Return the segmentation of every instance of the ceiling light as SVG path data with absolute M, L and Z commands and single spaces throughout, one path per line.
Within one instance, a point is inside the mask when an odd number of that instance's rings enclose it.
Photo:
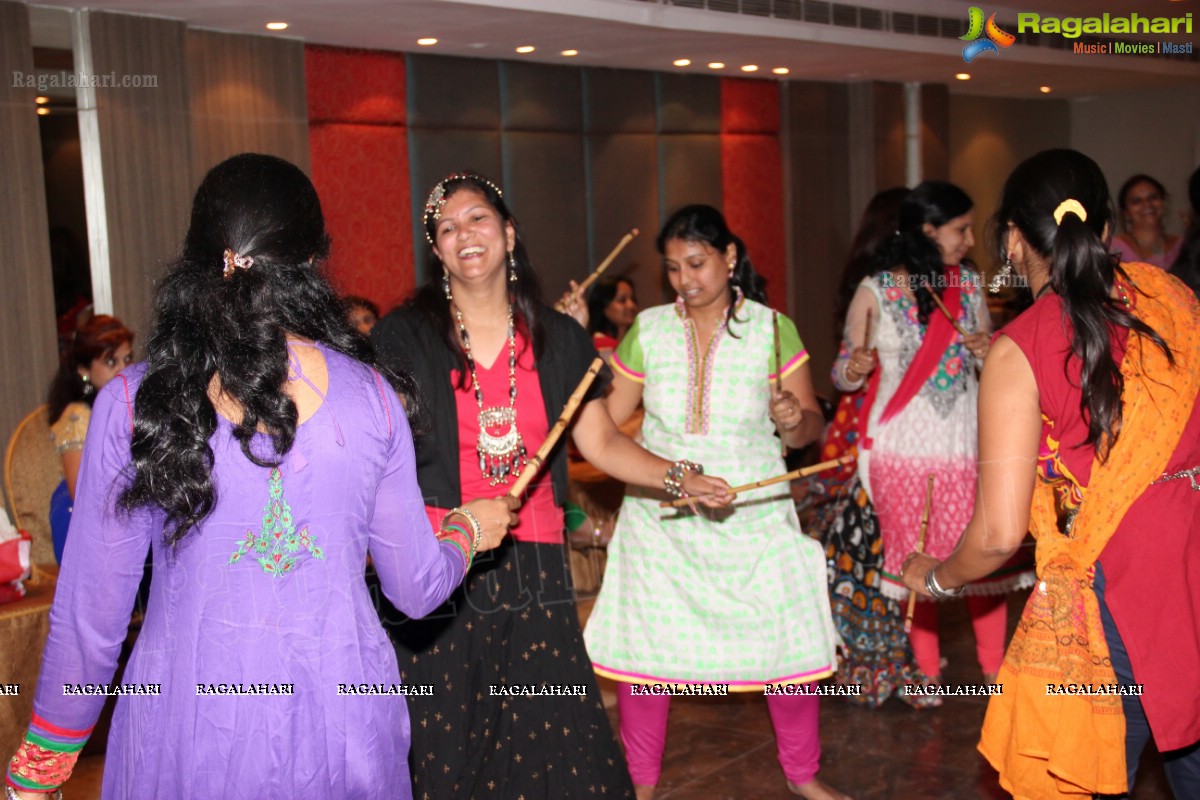
M 789 69 L 785 67 L 772 68 L 772 72 L 777 75 L 785 75 L 789 74 Z
M 526 54 L 534 52 L 536 48 L 530 45 L 523 45 L 525 46 L 520 46 L 515 49 L 516 52 L 522 54 Z
M 961 81 L 971 80 L 971 75 L 968 73 L 956 73 L 955 78 Z
M 39 96 L 35 98 L 35 102 L 39 105 L 41 105 L 49 103 L 50 98 L 46 96 Z
M 691 65 L 691 60 L 686 58 L 680 58 L 673 61 L 673 65 L 679 67 L 685 67 Z
M 1040 87 L 1040 92 L 1046 94 L 1046 93 L 1050 93 L 1053 89 L 1049 86 L 1045 86 L 1045 85 Z
M 717 70 L 722 69 L 726 66 L 724 62 L 710 62 L 707 66 L 711 69 Z
M 579 50 L 572 49 L 569 49 L 561 51 L 561 55 L 568 57 L 572 57 L 578 55 Z
M 758 71 L 759 67 L 753 64 L 749 64 L 747 65 L 743 65 L 740 69 L 744 72 L 750 73 Z
M 266 24 L 266 28 L 270 30 L 276 31 L 280 31 L 284 30 L 288 28 L 288 23 L 284 22 L 270 22 Z
M 41 106 L 36 109 L 36 113 L 39 115 L 48 115 L 51 113 L 51 109 L 45 106 Z
M 421 46 L 430 46 L 438 44 L 438 39 L 433 37 L 425 37 L 417 39 L 417 44 Z

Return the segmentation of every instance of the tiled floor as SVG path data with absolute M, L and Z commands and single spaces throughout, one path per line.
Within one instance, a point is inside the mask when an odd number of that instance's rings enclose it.
M 994 772 L 974 750 L 987 701 L 981 698 L 948 699 L 941 709 L 917 711 L 893 700 L 877 711 L 867 711 L 833 699 L 822 701 L 823 780 L 860 800 L 1001 800 L 1008 797 L 998 786 Z M 672 705 L 664 769 L 656 800 L 782 800 L 790 796 L 775 756 L 774 739 L 763 697 L 737 694 L 726 698 L 676 698 Z M 974 659 L 973 640 L 962 603 L 945 607 L 942 641 L 948 664 L 944 674 L 948 683 L 976 683 L 982 680 Z M 1159 758 L 1150 752 L 1144 759 L 1133 800 L 1171 800 Z M 103 756 L 82 758 L 67 792 L 72 800 L 98 800 Z M 611 687 L 602 687 L 616 726 Z M 1021 602 L 1014 597 L 1010 615 L 1014 620 Z M 590 611 L 590 603 L 580 603 L 583 617 Z

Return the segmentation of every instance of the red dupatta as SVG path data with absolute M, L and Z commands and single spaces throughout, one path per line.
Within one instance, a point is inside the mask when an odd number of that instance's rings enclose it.
M 885 423 L 900 413 L 917 394 L 926 381 L 935 373 L 946 350 L 957 336 L 957 332 L 947 316 L 934 309 L 929 320 L 923 340 L 912 362 L 906 371 L 896 391 L 886 405 L 880 419 L 880 423 Z M 866 432 L 871 411 L 878 394 L 881 370 L 877 368 L 872 374 L 865 393 L 859 419 L 859 441 L 862 449 L 871 449 L 874 440 Z M 944 271 L 947 285 L 941 298 L 947 308 L 957 312 L 961 308 L 960 269 L 958 265 L 946 265 Z

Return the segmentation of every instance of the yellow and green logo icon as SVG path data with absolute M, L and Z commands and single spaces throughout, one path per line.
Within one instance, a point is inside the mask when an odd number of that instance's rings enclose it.
M 958 38 L 969 43 L 963 47 L 963 58 L 966 63 L 970 63 L 977 57 L 986 52 L 993 52 L 998 54 L 1001 48 L 1007 48 L 1015 42 L 1015 36 L 1003 30 L 996 24 L 994 13 L 988 17 L 985 24 L 983 10 L 974 6 L 969 9 L 969 29 L 966 35 Z M 987 38 L 981 38 L 985 33 Z

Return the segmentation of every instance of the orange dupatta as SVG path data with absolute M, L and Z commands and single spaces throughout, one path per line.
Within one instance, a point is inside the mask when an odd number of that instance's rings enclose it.
M 1122 264 L 1136 291 L 1135 315 L 1167 340 L 1177 361 L 1173 370 L 1156 344 L 1131 333 L 1121 367 L 1124 382 L 1122 430 L 1105 463 L 1096 460 L 1069 539 L 1058 531 L 1052 486 L 1038 481 L 1031 506 L 1031 531 L 1037 540 L 1036 559 L 1040 582 L 1027 603 L 998 676 L 1004 694 L 990 698 L 979 749 L 1000 774 L 1000 784 L 1018 800 L 1056 800 L 1126 792 L 1125 723 L 1119 695 L 1048 695 L 1047 685 L 1076 684 L 1103 686 L 1116 684 L 1091 577 L 1094 564 L 1135 500 L 1165 469 L 1190 418 L 1200 383 L 1198 304 L 1193 294 L 1162 270 L 1145 264 Z

